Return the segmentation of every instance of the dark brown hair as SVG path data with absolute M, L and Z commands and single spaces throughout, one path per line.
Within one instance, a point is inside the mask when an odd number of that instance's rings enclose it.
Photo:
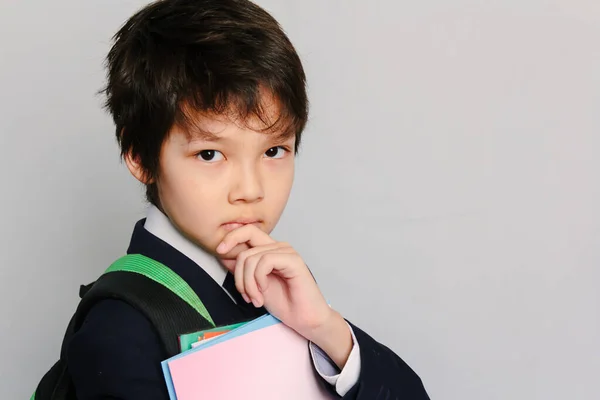
M 264 10 L 248 0 L 159 0 L 145 7 L 132 16 L 114 36 L 114 43 L 107 57 L 106 107 L 114 118 L 117 139 L 123 156 L 130 153 L 142 166 L 148 178 L 156 179 L 159 174 L 159 155 L 163 143 L 175 123 L 191 129 L 193 111 L 222 114 L 235 110 L 244 121 L 252 115 L 269 124 L 267 128 L 274 132 L 293 134 L 296 138 L 295 151 L 299 146 L 302 132 L 308 117 L 308 103 L 305 86 L 305 73 L 296 51 L 276 20 Z M 274 121 L 268 119 L 262 105 L 261 95 L 265 90 L 274 96 L 280 108 L 278 118 Z M 149 184 L 145 192 L 149 202 L 159 206 L 158 192 L 155 184 Z

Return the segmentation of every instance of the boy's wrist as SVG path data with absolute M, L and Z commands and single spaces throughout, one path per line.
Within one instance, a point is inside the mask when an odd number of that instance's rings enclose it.
M 327 354 L 332 361 L 341 369 L 343 369 L 353 347 L 353 340 L 351 331 L 349 326 L 343 317 L 336 311 L 331 308 L 330 316 L 320 325 L 312 329 L 310 333 L 304 336 Z

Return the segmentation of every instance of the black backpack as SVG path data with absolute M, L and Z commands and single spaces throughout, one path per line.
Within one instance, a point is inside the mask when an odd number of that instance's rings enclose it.
M 156 329 L 166 353 L 170 357 L 179 353 L 179 335 L 216 327 L 213 320 L 202 302 L 186 282 L 168 267 L 147 257 L 137 254 L 131 254 L 121 258 L 111 265 L 105 273 L 95 282 L 81 287 L 79 293 L 81 300 L 67 328 L 63 341 L 60 358 L 44 376 L 30 400 L 77 400 L 66 361 L 66 349 L 72 337 L 80 327 L 84 320 L 88 311 L 98 302 L 104 299 L 118 299 L 126 302 L 144 314 Z

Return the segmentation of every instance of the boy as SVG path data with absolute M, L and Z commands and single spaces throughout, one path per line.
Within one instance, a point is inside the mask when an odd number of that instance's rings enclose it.
M 292 186 L 295 156 L 308 115 L 305 77 L 300 58 L 274 18 L 249 0 L 162 0 L 149 5 L 134 15 L 117 34 L 108 58 L 107 108 L 114 118 L 118 142 L 128 169 L 145 186 L 150 207 L 147 217 L 136 224 L 127 253 L 142 254 L 166 265 L 183 278 L 201 298 L 217 326 L 256 317 L 268 311 L 309 340 L 314 367 L 333 393 L 345 399 L 429 399 L 418 376 L 394 353 L 345 320 L 326 303 L 302 258 L 289 244 L 277 242 L 269 236 L 285 207 Z M 68 366 L 78 399 L 164 400 L 169 398 L 159 363 L 166 358 L 155 330 L 142 314 L 126 303 L 113 299 L 100 301 L 89 312 L 82 327 L 66 346 Z M 261 394 L 249 393 L 249 398 L 259 398 Z

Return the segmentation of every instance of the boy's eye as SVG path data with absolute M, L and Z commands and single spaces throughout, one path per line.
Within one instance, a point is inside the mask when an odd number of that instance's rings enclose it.
M 222 153 L 216 150 L 204 150 L 200 152 L 199 152 L 197 156 L 197 157 L 203 161 L 210 162 L 214 162 L 222 160 L 224 158 Z
M 285 154 L 287 150 L 283 147 L 281 146 L 277 146 L 271 148 L 265 152 L 265 155 L 269 158 L 282 158 Z

